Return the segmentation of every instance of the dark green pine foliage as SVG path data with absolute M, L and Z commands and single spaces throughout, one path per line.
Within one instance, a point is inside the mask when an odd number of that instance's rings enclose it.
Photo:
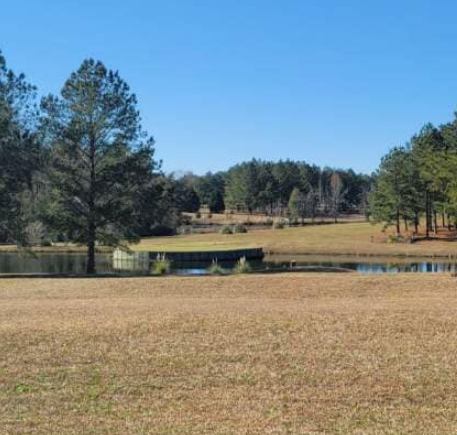
M 26 228 L 27 224 L 31 218 L 31 200 L 25 200 L 32 188 L 33 177 L 39 165 L 39 147 L 35 137 L 36 112 L 34 103 L 35 97 L 35 88 L 26 81 L 24 75 L 17 75 L 7 67 L 5 59 L 0 51 L 0 241 L 6 241 L 23 245 L 27 245 Z
M 411 180 L 412 161 L 411 156 L 405 148 L 399 147 L 391 150 L 388 155 L 383 158 L 375 180 L 375 189 L 370 198 L 371 215 L 375 222 L 383 222 L 387 226 L 394 225 L 396 229 L 396 233 L 400 235 L 401 229 L 401 222 L 402 218 L 410 218 L 413 211 L 411 205 L 415 194 Z
M 153 158 L 153 139 L 148 137 L 141 128 L 136 97 L 116 71 L 108 70 L 101 62 L 90 59 L 84 61 L 79 69 L 73 73 L 64 85 L 60 97 L 50 96 L 42 100 L 42 129 L 45 140 L 50 149 L 51 159 L 49 178 L 52 187 L 50 203 L 45 216 L 48 225 L 74 242 L 87 246 L 87 274 L 96 273 L 95 248 L 97 243 L 114 247 L 126 241 L 133 242 L 138 240 L 140 203 L 143 191 L 150 183 L 155 165 Z
M 195 177 L 193 184 L 193 188 L 199 198 L 200 206 L 206 205 L 212 213 L 219 213 L 223 212 L 225 208 L 224 197 L 224 188 L 225 184 L 224 175 L 221 173 L 213 173 L 209 172 L 200 177 Z

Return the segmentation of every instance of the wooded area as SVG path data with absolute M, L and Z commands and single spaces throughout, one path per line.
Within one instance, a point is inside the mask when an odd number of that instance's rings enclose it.
M 371 178 L 354 172 L 324 168 L 288 160 L 274 163 L 256 160 L 236 165 L 225 172 L 211 173 L 201 176 L 190 174 L 178 176 L 165 174 L 154 156 L 154 139 L 143 130 L 136 97 L 117 71 L 108 70 L 101 62 L 90 59 L 84 61 L 77 71 L 72 73 L 64 84 L 59 95 L 47 95 L 38 102 L 36 87 L 28 83 L 23 74 L 17 74 L 7 67 L 5 58 L 0 55 L 0 241 L 24 246 L 43 245 L 55 242 L 71 242 L 88 246 L 88 273 L 95 272 L 95 245 L 117 246 L 125 242 L 136 242 L 140 237 L 158 234 L 172 234 L 182 221 L 182 212 L 197 212 L 203 204 L 212 212 L 230 211 L 260 212 L 274 216 L 283 216 L 296 221 L 321 215 L 337 217 L 340 212 L 366 212 Z
M 418 234 L 423 223 L 425 236 L 429 237 L 431 233 L 437 233 L 440 227 L 449 230 L 457 228 L 457 119 L 449 123 L 438 127 L 428 124 L 403 147 L 395 147 L 383 158 L 375 177 L 374 189 L 370 198 L 370 209 L 373 220 L 395 227 L 397 235 L 410 232 Z

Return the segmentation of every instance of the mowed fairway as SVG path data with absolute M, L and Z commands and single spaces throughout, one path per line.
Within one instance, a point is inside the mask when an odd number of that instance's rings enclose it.
M 289 274 L 272 276 L 248 275 L 235 277 L 44 280 L 0 280 L 0 431 L 1 435 L 50 434 L 188 434 L 456 434 L 457 428 L 457 279 L 444 275 L 361 276 L 354 274 Z
M 142 239 L 140 243 L 132 246 L 132 250 L 159 251 L 191 251 L 263 247 L 266 253 L 283 254 L 312 254 L 335 255 L 408 256 L 414 257 L 429 256 L 457 256 L 456 244 L 445 240 L 429 240 L 411 244 L 406 243 L 392 244 L 382 242 L 381 226 L 376 226 L 366 222 L 351 223 L 285 228 L 281 230 L 275 229 L 252 230 L 245 234 L 224 235 L 216 233 Z

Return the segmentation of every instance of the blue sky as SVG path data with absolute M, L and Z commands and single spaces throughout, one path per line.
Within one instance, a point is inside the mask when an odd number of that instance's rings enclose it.
M 110 68 L 117 69 L 138 96 L 144 126 L 157 140 L 157 156 L 163 159 L 165 171 L 179 170 L 200 173 L 225 169 L 235 163 L 254 157 L 273 160 L 289 158 L 337 167 L 352 167 L 358 171 L 368 172 L 376 168 L 382 155 L 392 146 L 403 144 L 427 121 L 439 124 L 451 120 L 457 105 L 457 2 L 443 0 L 439 2 L 415 0 L 282 0 L 167 0 L 157 1 L 135 0 L 15 0 L 3 2 L 1 8 L 0 47 L 12 69 L 24 72 L 42 93 L 58 92 L 66 78 L 87 57 L 99 58 Z

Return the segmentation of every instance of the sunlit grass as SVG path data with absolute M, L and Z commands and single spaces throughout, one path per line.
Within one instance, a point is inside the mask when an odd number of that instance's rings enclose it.
M 306 254 L 382 256 L 457 256 L 457 250 L 454 243 L 442 241 L 431 241 L 412 244 L 387 244 L 382 236 L 381 227 L 365 223 L 352 223 L 285 228 L 281 230 L 267 229 L 251 231 L 245 234 L 222 235 L 217 233 L 188 235 L 160 238 L 143 239 L 140 244 L 131 246 L 133 250 L 168 251 L 199 251 L 262 247 L 266 253 L 299 254 Z
M 380 276 L 297 274 L 272 276 L 244 275 L 226 277 L 51 280 L 0 280 L 0 433 L 7 435 L 90 434 L 97 435 L 178 434 L 195 435 L 256 434 L 333 434 L 348 435 L 411 434 L 454 434 L 457 430 L 457 314 L 456 279 L 445 275 L 412 275 Z

